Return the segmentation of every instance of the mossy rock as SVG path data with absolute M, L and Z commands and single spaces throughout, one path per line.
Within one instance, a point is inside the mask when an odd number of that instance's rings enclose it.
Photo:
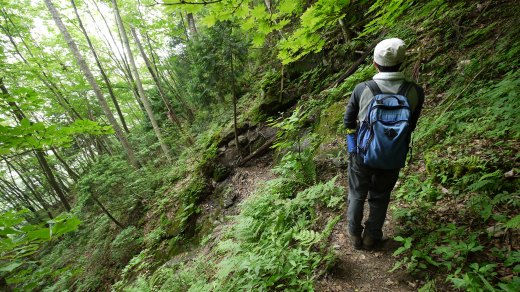
M 178 202 L 177 207 L 174 213 L 173 218 L 167 229 L 166 234 L 169 237 L 174 237 L 182 233 L 187 229 L 190 222 L 194 221 L 199 211 L 197 204 L 201 201 L 211 192 L 211 188 L 206 179 L 199 176 L 194 176 L 185 188 L 178 193 Z
M 319 121 L 315 128 L 314 132 L 319 135 L 320 138 L 323 138 L 323 143 L 328 143 L 335 139 L 341 131 L 343 117 L 345 110 L 345 101 L 339 101 L 334 103 L 324 110 L 322 112 L 320 116 Z

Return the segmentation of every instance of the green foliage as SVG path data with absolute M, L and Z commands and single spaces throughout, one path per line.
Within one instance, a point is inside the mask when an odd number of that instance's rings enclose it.
M 241 213 L 232 218 L 212 252 L 208 255 L 199 257 L 193 262 L 180 263 L 173 266 L 165 266 L 157 270 L 147 283 L 156 290 L 179 291 L 219 290 L 217 291 L 272 289 L 311 289 L 318 269 L 332 260 L 332 255 L 324 244 L 341 216 L 329 216 L 327 210 L 339 210 L 344 200 L 343 189 L 336 185 L 336 179 L 324 183 L 308 186 L 307 181 L 295 180 L 294 177 L 304 177 L 305 170 L 294 166 L 298 158 L 294 155 L 286 155 L 279 165 L 279 169 L 291 169 L 291 171 L 279 171 L 279 178 L 269 181 L 253 195 L 241 204 Z M 309 159 L 313 154 L 302 152 L 303 159 Z M 327 221 L 324 228 L 319 226 Z M 186 195 L 192 191 L 185 191 Z
M 142 241 L 142 239 L 137 228 L 133 226 L 130 226 L 119 233 L 116 238 L 112 241 L 111 246 L 112 251 L 111 255 L 114 260 L 120 262 L 127 262 L 135 253 L 139 251 Z
M 218 24 L 205 30 L 201 30 L 195 38 L 191 40 L 181 54 L 177 56 L 172 56 L 171 61 L 177 73 L 176 74 L 185 93 L 197 104 L 207 106 L 218 102 L 222 103 L 225 99 L 224 97 L 231 94 L 233 82 L 237 84 L 237 88 L 240 88 L 241 80 L 244 70 L 244 64 L 248 57 L 248 53 L 244 37 L 238 29 L 234 29 L 234 24 L 227 22 L 219 22 Z
M 72 144 L 74 136 L 79 134 L 96 135 L 103 135 L 113 133 L 111 126 L 103 126 L 95 122 L 87 120 L 77 120 L 73 123 L 67 126 L 61 125 L 47 125 L 43 122 L 33 123 L 26 118 L 21 121 L 19 125 L 12 126 L 6 121 L 0 118 L 0 154 L 9 154 L 16 151 L 21 151 L 29 149 L 43 149 L 51 147 L 68 147 Z
M 366 24 L 363 31 L 359 37 L 372 34 L 381 29 L 382 28 L 386 28 L 394 26 L 397 22 L 397 19 L 414 3 L 410 1 L 400 0 L 377 0 L 368 10 L 365 14 L 365 17 L 369 17 L 373 19 L 370 22 Z M 437 0 L 435 1 L 429 1 L 431 2 L 435 2 L 435 5 L 445 2 L 442 0 Z
M 151 258 L 149 249 L 143 249 L 139 254 L 135 255 L 123 269 L 121 275 L 122 280 L 118 281 L 113 285 L 113 289 L 117 290 L 121 290 L 125 288 L 125 284 L 126 284 L 124 280 L 130 278 L 137 273 L 146 269 L 149 269 L 151 265 L 150 262 Z M 138 282 L 136 286 L 140 288 L 142 287 L 146 287 L 138 277 L 137 283 Z M 130 286 L 129 289 L 133 289 Z
M 38 282 L 33 278 L 44 277 L 55 277 L 66 270 L 56 271 L 52 271 L 45 269 L 39 269 L 39 262 L 33 260 L 32 256 L 40 251 L 45 244 L 77 229 L 80 223 L 81 223 L 77 217 L 65 213 L 45 223 L 36 224 L 32 224 L 26 221 L 24 216 L 29 211 L 23 211 L 15 212 L 12 211 L 3 213 L 0 217 L 0 277 L 6 279 L 7 283 L 15 285 L 20 289 L 31 289 L 37 286 Z
M 450 275 L 448 278 L 454 285 L 457 289 L 465 289 L 471 291 L 495 291 L 492 285 L 487 279 L 494 277 L 497 274 L 493 271 L 496 268 L 496 264 L 488 264 L 481 266 L 477 263 L 470 264 L 471 271 L 462 275 L 458 275 L 460 271 L 456 272 L 454 276 Z
M 329 29 L 338 23 L 337 22 L 346 16 L 344 9 L 351 5 L 351 0 L 318 0 L 300 16 L 300 26 L 287 37 L 279 42 L 279 52 L 278 56 L 284 65 L 295 61 L 310 53 L 316 53 L 322 50 L 326 43 L 326 38 L 323 37 L 324 30 Z
M 498 81 L 477 83 L 458 99 L 449 100 L 441 114 L 432 114 L 424 120 L 418 128 L 417 137 L 425 150 L 424 159 L 427 178 L 422 178 L 417 174 L 409 175 L 398 191 L 398 197 L 414 205 L 409 211 L 400 210 L 399 215 L 404 223 L 403 229 L 409 236 L 396 238 L 404 244 L 394 255 L 400 258 L 395 267 L 405 266 L 410 272 L 426 271 L 432 267 L 447 275 L 447 280 L 456 288 L 471 291 L 495 291 L 500 288 L 506 291 L 514 291 L 518 287 L 519 277 L 513 272 L 495 263 L 503 261 L 513 261 L 514 256 L 501 249 L 492 256 L 488 250 L 490 245 L 500 244 L 504 228 L 515 225 L 514 211 L 516 206 L 518 184 L 503 174 L 512 168 L 510 151 L 516 139 L 517 123 L 511 114 L 509 106 L 515 107 L 517 102 L 514 98 L 518 92 L 517 73 L 512 71 L 501 76 Z M 433 205 L 446 205 L 462 199 L 464 203 L 458 204 L 455 211 Z M 461 77 L 461 85 L 453 87 L 454 92 L 459 91 L 464 84 Z M 497 149 L 480 150 L 484 144 Z M 428 215 L 438 211 L 438 215 L 432 217 Z M 470 69 L 478 72 L 480 66 Z M 498 147 L 503 147 L 502 152 L 498 152 Z M 479 105 L 469 107 L 469 103 Z M 488 233 L 488 238 L 480 235 Z
M 227 0 L 214 4 L 201 22 L 210 28 L 218 22 L 227 21 L 233 21 L 239 23 L 242 30 L 251 35 L 253 45 L 258 46 L 263 45 L 268 35 L 275 31 L 280 31 L 289 24 L 292 16 L 301 11 L 302 7 L 298 1 L 286 0 L 279 1 L 268 10 L 264 3 L 251 3 L 251 5 L 244 4 L 243 1 L 233 0 Z

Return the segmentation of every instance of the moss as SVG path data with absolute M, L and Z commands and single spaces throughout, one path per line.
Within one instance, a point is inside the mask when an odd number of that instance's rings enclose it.
M 189 227 L 189 223 L 193 221 L 195 216 L 198 212 L 197 203 L 201 201 L 210 190 L 207 181 L 203 177 L 195 176 L 190 181 L 184 189 L 179 192 L 177 198 L 178 202 L 171 221 L 165 222 L 160 221 L 162 226 L 167 225 L 166 232 L 166 237 L 174 237 L 184 232 Z
M 345 101 L 340 101 L 333 104 L 324 110 L 322 112 L 319 119 L 319 123 L 317 124 L 314 132 L 321 138 L 323 139 L 323 143 L 329 142 L 335 139 L 341 131 L 342 125 L 342 119 L 345 109 Z

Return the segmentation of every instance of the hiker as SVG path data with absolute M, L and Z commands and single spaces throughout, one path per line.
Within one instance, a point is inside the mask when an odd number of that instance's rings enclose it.
M 378 72 L 372 80 L 358 84 L 355 88 L 347 105 L 344 117 L 344 125 L 346 129 L 349 154 L 348 172 L 349 182 L 348 208 L 347 212 L 348 226 L 352 244 L 355 249 L 370 249 L 375 248 L 387 240 L 382 231 L 390 198 L 390 194 L 396 183 L 400 169 L 404 166 L 412 131 L 414 130 L 420 114 L 424 99 L 424 93 L 422 88 L 413 82 L 405 81 L 404 74 L 399 71 L 405 57 L 405 44 L 400 38 L 383 39 L 374 49 L 374 65 Z M 363 227 L 362 223 L 364 205 L 368 195 L 369 213 Z

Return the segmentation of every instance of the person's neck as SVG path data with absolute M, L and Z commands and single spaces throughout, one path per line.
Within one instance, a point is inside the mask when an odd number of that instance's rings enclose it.
M 390 80 L 397 79 L 404 79 L 404 75 L 402 72 L 398 71 L 396 72 L 379 72 L 372 78 L 375 79 L 385 79 Z

